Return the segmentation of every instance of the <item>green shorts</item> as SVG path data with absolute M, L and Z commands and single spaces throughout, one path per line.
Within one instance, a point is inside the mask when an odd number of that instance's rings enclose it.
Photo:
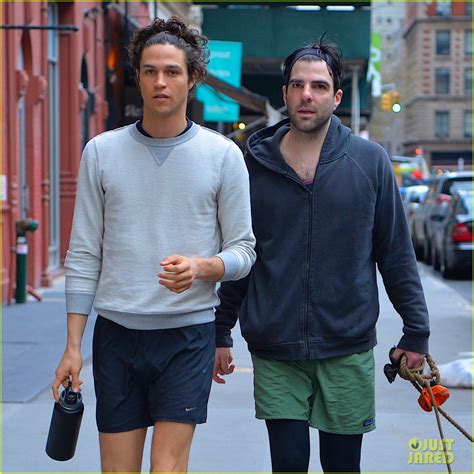
M 304 361 L 283 361 L 264 359 L 252 355 L 254 370 L 254 393 L 257 418 L 266 420 L 279 419 L 307 420 L 312 427 L 330 433 L 351 435 L 365 433 L 375 429 L 375 385 L 373 349 L 363 353 L 318 360 Z

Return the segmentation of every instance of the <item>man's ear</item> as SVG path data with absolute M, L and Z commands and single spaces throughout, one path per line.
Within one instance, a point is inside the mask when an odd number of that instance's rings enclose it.
M 188 90 L 191 91 L 191 90 L 195 85 L 198 79 L 198 72 L 196 71 L 194 71 L 191 76 L 188 82 Z
M 340 104 L 342 99 L 343 93 L 342 89 L 338 89 L 334 97 L 334 106 L 333 110 L 337 110 L 336 109 Z
M 135 76 L 137 85 L 140 86 L 140 77 L 139 70 L 135 70 Z
M 284 85 L 282 87 L 282 92 L 283 100 L 285 104 L 286 106 L 287 104 L 286 99 L 287 87 L 288 86 Z

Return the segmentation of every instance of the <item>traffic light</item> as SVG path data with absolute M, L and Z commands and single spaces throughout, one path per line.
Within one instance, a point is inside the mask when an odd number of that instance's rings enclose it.
M 402 108 L 400 102 L 400 93 L 394 90 L 383 93 L 381 97 L 381 109 L 388 112 L 393 111 L 391 112 L 399 113 Z
M 392 91 L 391 94 L 391 110 L 396 113 L 399 113 L 401 110 L 400 97 L 400 93 L 397 91 Z
M 386 92 L 381 94 L 381 109 L 385 111 L 390 111 L 391 109 L 391 94 L 390 92 Z

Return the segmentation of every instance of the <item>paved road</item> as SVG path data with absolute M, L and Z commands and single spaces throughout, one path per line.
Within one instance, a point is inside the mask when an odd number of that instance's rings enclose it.
M 431 275 L 436 279 L 440 280 L 456 292 L 465 299 L 472 304 L 473 288 L 472 284 L 472 280 L 465 277 L 461 277 L 456 279 L 443 279 L 441 276 L 439 271 L 435 271 L 433 267 L 419 262 L 418 264 L 420 268 L 424 268 L 422 270 Z
M 94 415 L 94 397 L 90 363 L 86 363 L 82 375 L 85 381 L 83 392 L 86 408 L 75 458 L 67 463 L 52 462 L 43 452 L 53 405 L 49 388 L 50 380 L 64 343 L 64 310 L 61 283 L 56 288 L 46 292 L 46 300 L 40 305 L 50 304 L 48 316 L 39 316 L 39 304 L 32 303 L 19 307 L 7 308 L 3 315 L 3 390 L 14 399 L 3 403 L 3 472 L 96 472 L 100 470 Z M 253 411 L 251 362 L 243 340 L 236 335 L 234 354 L 238 369 L 225 386 L 214 385 L 211 395 L 208 424 L 198 427 L 190 461 L 190 471 L 253 472 L 269 472 L 271 467 L 264 423 L 254 419 Z M 409 464 L 409 441 L 413 438 L 424 440 L 437 439 L 438 435 L 433 415 L 421 411 L 417 404 L 417 394 L 411 385 L 400 380 L 389 386 L 382 373 L 382 366 L 386 362 L 388 348 L 399 340 L 401 328 L 400 319 L 391 307 L 385 294 L 381 288 L 381 314 L 378 327 L 378 344 L 376 351 L 377 430 L 364 437 L 362 469 L 366 472 L 446 472 L 445 466 L 430 462 L 430 453 L 423 464 Z M 431 351 L 439 364 L 458 359 L 462 353 L 472 352 L 472 308 L 470 302 L 421 264 L 420 270 L 432 321 Z M 472 390 L 454 389 L 445 407 L 449 414 L 472 432 Z M 472 445 L 445 422 L 445 436 L 453 439 L 454 472 L 472 472 Z M 9 385 L 13 381 L 16 385 L 26 381 L 35 381 L 36 396 L 20 397 L 21 393 Z M 313 432 L 311 471 L 321 471 L 318 460 L 317 433 Z M 16 345 L 30 345 L 19 356 L 8 352 Z M 148 472 L 149 464 L 146 458 L 142 470 Z M 91 324 L 85 339 L 90 340 Z M 18 373 L 13 379 L 9 371 Z

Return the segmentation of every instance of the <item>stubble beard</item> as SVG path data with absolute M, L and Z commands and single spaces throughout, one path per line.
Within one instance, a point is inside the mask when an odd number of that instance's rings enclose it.
M 318 135 L 326 126 L 330 120 L 332 114 L 321 117 L 316 116 L 311 120 L 302 120 L 298 118 L 296 113 L 289 113 L 290 123 L 291 127 L 296 131 L 301 133 L 305 135 L 312 136 Z

